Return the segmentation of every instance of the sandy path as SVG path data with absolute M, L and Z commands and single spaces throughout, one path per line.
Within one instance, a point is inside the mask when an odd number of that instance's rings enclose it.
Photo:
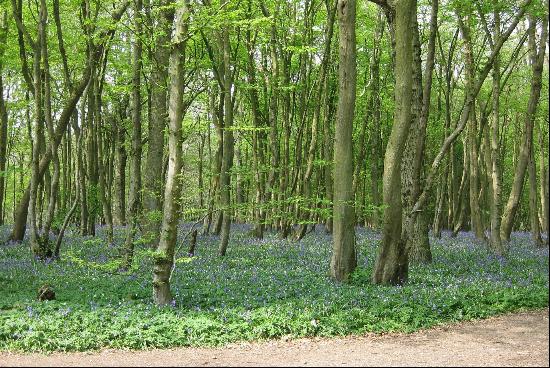
M 511 314 L 480 321 L 457 324 L 422 331 L 412 334 L 395 334 L 325 339 L 302 339 L 290 341 L 279 340 L 270 342 L 235 344 L 222 348 L 182 348 L 166 350 L 135 351 L 106 350 L 90 353 L 56 353 L 48 356 L 37 354 L 24 355 L 0 353 L 0 366 L 405 366 L 549 366 L 549 320 L 548 309 L 539 311 Z

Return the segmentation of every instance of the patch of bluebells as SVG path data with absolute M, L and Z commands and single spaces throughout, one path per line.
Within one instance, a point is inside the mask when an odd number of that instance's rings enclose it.
M 261 339 L 282 336 L 329 336 L 355 333 L 393 331 L 412 331 L 448 321 L 482 317 L 523 308 L 540 308 L 548 305 L 548 248 L 535 248 L 525 234 L 513 233 L 507 258 L 497 257 L 470 233 L 460 233 L 453 239 L 446 231 L 440 239 L 430 237 L 434 262 L 430 265 L 411 265 L 409 282 L 401 287 L 374 286 L 370 282 L 376 252 L 381 242 L 380 232 L 360 227 L 356 229 L 358 268 L 348 284 L 333 283 L 328 274 L 332 245 L 331 236 L 319 225 L 299 241 L 278 238 L 278 234 L 267 231 L 262 241 L 251 237 L 252 225 L 236 224 L 232 226 L 227 256 L 217 256 L 219 236 L 198 236 L 195 255 L 190 262 L 177 263 L 171 281 L 171 288 L 175 299 L 169 307 L 157 308 L 151 302 L 151 281 L 152 259 L 143 246 L 136 248 L 134 268 L 129 273 L 111 272 L 101 267 L 117 260 L 127 230 L 116 227 L 113 245 L 107 245 L 105 229 L 98 226 L 96 238 L 82 237 L 75 231 L 68 231 L 61 252 L 62 260 L 48 263 L 31 260 L 28 245 L 0 247 L 0 349 L 18 349 L 27 351 L 82 350 L 110 347 L 136 348 L 190 345 L 218 345 L 232 341 Z M 46 303 L 35 302 L 36 290 L 45 282 L 55 287 L 57 300 Z M 178 227 L 179 238 L 177 258 L 187 257 L 188 239 L 182 244 L 181 238 L 190 231 L 192 224 L 184 223 Z

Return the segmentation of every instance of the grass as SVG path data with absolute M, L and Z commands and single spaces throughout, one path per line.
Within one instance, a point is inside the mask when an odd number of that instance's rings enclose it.
M 234 225 L 226 258 L 216 256 L 218 238 L 214 236 L 199 237 L 195 258 L 185 257 L 186 244 L 182 247 L 172 280 L 175 305 L 159 309 L 151 303 L 152 258 L 149 250 L 137 249 L 134 267 L 126 274 L 117 273 L 119 248 L 125 235 L 123 229 L 117 229 L 115 245 L 107 246 L 100 228 L 97 238 L 81 237 L 69 231 L 63 248 L 61 261 L 45 263 L 32 260 L 27 244 L 0 246 L 0 350 L 33 352 L 82 351 L 108 347 L 138 349 L 183 346 L 216 346 L 243 340 L 260 340 L 280 337 L 331 336 L 377 332 L 408 332 L 448 322 L 480 318 L 511 311 L 548 307 L 549 289 L 549 269 L 548 248 L 536 249 L 527 234 L 514 233 L 507 259 L 495 256 L 467 232 L 456 238 L 431 239 L 434 263 L 424 266 L 411 266 L 409 283 L 402 287 L 374 286 L 369 281 L 381 235 L 365 229 L 358 229 L 358 268 L 347 285 L 335 283 L 327 275 L 331 250 L 331 238 L 320 230 L 308 235 L 300 242 L 281 240 L 271 234 L 261 241 L 250 239 L 247 225 Z M 37 289 L 46 283 L 55 289 L 57 300 L 48 302 L 36 302 Z M 0 239 L 5 237 L 9 229 L 0 229 Z M 180 231 L 187 232 L 187 225 L 182 225 Z

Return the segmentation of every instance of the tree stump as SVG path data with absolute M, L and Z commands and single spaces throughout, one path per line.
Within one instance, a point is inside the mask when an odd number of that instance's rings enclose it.
M 197 236 L 197 231 L 196 229 L 192 231 L 190 240 L 189 255 L 190 257 L 194 256 L 196 244 Z
M 51 300 L 55 300 L 55 294 L 54 290 L 48 285 L 46 284 L 39 288 L 38 293 L 38 300 L 40 301 Z

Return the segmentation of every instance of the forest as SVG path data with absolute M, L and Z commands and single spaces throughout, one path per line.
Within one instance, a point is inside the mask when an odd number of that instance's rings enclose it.
M 549 212 L 548 0 L 0 0 L 0 350 L 69 351 L 114 347 L 133 348 L 212 345 L 285 336 L 332 336 L 366 332 L 411 331 L 445 322 L 485 317 L 509 311 L 547 307 L 549 292 L 548 232 Z

